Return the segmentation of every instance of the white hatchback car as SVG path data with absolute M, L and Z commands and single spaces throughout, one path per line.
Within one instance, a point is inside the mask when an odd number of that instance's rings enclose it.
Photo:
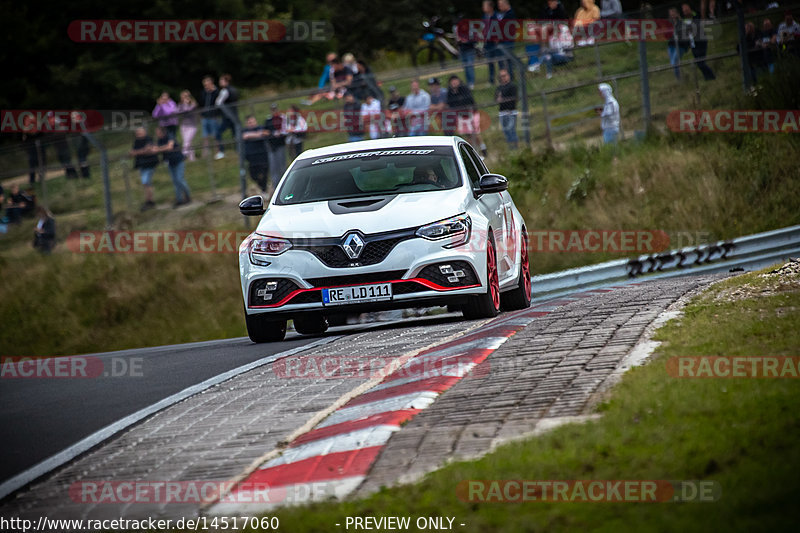
M 240 245 L 239 260 L 248 335 L 255 342 L 280 341 L 285 335 L 287 319 L 292 318 L 299 334 L 319 334 L 328 328 L 328 317 L 345 313 L 443 305 L 461 310 L 466 318 L 493 317 L 502 309 L 520 309 L 530 306 L 531 283 L 525 222 L 510 197 L 506 177 L 490 173 L 472 147 L 460 137 L 429 136 L 397 138 L 356 142 L 305 151 L 291 164 L 266 207 L 261 196 L 248 197 L 239 204 L 242 214 L 262 217 L 255 231 Z

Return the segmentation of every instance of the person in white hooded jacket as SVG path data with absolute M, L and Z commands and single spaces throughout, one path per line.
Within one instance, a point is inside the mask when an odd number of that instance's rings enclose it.
M 601 125 L 603 133 L 603 139 L 605 144 L 616 144 L 619 135 L 620 121 L 620 111 L 618 101 L 613 97 L 612 87 L 606 83 L 602 83 L 597 86 L 600 93 L 604 99 L 604 105 L 597 109 L 601 117 Z

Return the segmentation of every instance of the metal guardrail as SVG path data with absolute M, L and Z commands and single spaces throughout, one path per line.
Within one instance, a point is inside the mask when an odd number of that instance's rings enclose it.
M 532 282 L 536 299 L 542 296 L 617 283 L 644 276 L 651 278 L 761 268 L 792 257 L 800 257 L 800 224 L 780 229 L 699 246 L 685 248 L 649 255 L 643 255 L 635 258 L 615 260 L 588 266 L 533 277 Z

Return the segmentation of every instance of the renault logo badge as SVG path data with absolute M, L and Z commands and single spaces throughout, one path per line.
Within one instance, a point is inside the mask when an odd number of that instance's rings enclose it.
M 365 243 L 359 235 L 355 233 L 349 233 L 344 239 L 341 246 L 349 258 L 353 260 L 358 259 L 364 248 Z

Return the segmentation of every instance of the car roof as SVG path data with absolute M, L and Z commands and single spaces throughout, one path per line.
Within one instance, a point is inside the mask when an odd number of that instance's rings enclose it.
M 361 141 L 338 144 L 309 150 L 304 152 L 298 156 L 298 160 L 323 156 L 367 150 L 408 148 L 411 149 L 423 146 L 447 146 L 454 147 L 460 141 L 464 140 L 457 136 L 416 136 L 414 137 L 400 137 Z

